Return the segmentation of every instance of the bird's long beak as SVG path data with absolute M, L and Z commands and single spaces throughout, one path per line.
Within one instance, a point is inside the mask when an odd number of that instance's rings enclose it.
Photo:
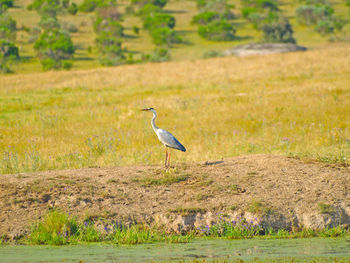
M 147 108 L 146 109 L 142 109 L 139 111 L 149 111 L 149 109 Z

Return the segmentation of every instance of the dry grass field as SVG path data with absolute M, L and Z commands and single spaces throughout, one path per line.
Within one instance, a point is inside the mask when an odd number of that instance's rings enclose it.
M 328 45 L 305 52 L 241 58 L 231 57 L 152 64 L 146 64 L 88 70 L 49 72 L 0 76 L 0 173 L 12 173 L 54 169 L 141 164 L 163 164 L 165 148 L 157 139 L 150 125 L 151 113 L 138 111 L 143 107 L 155 107 L 158 111 L 157 125 L 172 132 L 188 149 L 187 153 L 173 152 L 172 162 L 194 162 L 218 159 L 245 154 L 264 153 L 315 159 L 326 162 L 349 163 L 350 155 L 350 45 Z

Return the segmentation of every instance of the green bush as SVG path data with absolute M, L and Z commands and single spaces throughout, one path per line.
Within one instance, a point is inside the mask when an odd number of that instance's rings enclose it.
M 14 5 L 14 0 L 0 0 L 0 9 L 5 9 L 11 7 L 15 6 Z
M 68 8 L 69 6 L 69 1 L 71 0 L 62 0 L 62 7 L 64 8 Z
M 210 1 L 205 1 L 202 3 L 200 3 L 201 7 L 200 9 L 200 13 L 212 12 L 221 14 L 220 15 L 220 19 L 225 19 L 230 20 L 235 18 L 235 15 L 231 12 L 231 8 L 234 8 L 234 6 L 230 4 L 229 4 L 227 0 L 212 0 Z M 197 1 L 197 5 L 199 4 Z
M 17 60 L 19 59 L 19 50 L 17 46 L 14 43 L 7 40 L 4 40 L 0 39 L 0 59 L 4 59 Z
M 205 11 L 193 17 L 191 22 L 194 24 L 206 25 L 211 22 L 220 18 L 220 14 L 217 12 L 209 11 Z
M 172 16 L 168 14 L 160 13 L 156 13 L 154 14 L 149 16 L 144 20 L 143 27 L 151 31 L 157 28 L 166 27 L 171 28 L 171 29 L 175 27 L 175 18 Z
M 316 31 L 322 35 L 326 35 L 327 34 L 332 33 L 337 30 L 341 30 L 345 24 L 345 21 L 340 20 L 336 19 L 330 19 L 328 20 L 323 20 L 318 23 L 315 28 Z
M 77 4 L 73 2 L 68 8 L 67 10 L 69 14 L 74 15 L 78 12 L 78 8 Z
M 78 32 L 78 27 L 71 23 L 64 21 L 62 22 L 61 23 L 61 27 L 63 31 L 66 31 L 70 33 L 74 33 Z
M 206 25 L 200 25 L 198 29 L 198 32 L 200 36 L 206 39 L 216 41 L 230 41 L 234 39 L 236 31 L 233 25 L 230 23 L 224 20 L 217 20 L 219 21 L 214 21 Z
M 291 24 L 290 24 L 288 19 L 284 18 L 282 18 L 277 22 L 262 25 L 263 35 L 263 39 L 265 42 L 290 43 L 296 43 L 296 42 L 293 36 L 293 30 Z
M 172 29 L 167 27 L 163 27 L 155 29 L 151 32 L 151 34 L 154 44 L 159 45 L 165 45 L 170 46 L 175 43 L 181 43 L 182 41 L 181 37 Z
M 247 19 L 250 19 L 248 18 L 252 15 L 251 14 L 259 13 L 258 9 L 255 7 L 246 7 L 242 8 L 241 12 L 243 17 Z
M 5 14 L 1 14 L 3 15 L 0 15 L 0 39 L 15 40 L 16 38 L 16 21 L 9 16 Z
M 55 69 L 60 68 L 62 64 L 61 65 L 61 60 L 70 59 L 73 55 L 75 51 L 71 38 L 68 34 L 63 32 L 58 29 L 49 30 L 45 31 L 41 34 L 36 42 L 35 41 L 34 47 L 43 65 L 44 69 L 50 69 L 50 66 Z
M 30 10 L 35 9 L 39 14 L 53 17 L 56 17 L 58 12 L 60 11 L 60 1 L 58 0 L 34 0 L 32 4 L 27 7 Z
M 334 12 L 333 8 L 327 5 L 321 5 L 317 6 L 309 5 L 305 5 L 307 6 L 302 6 L 296 9 L 296 15 L 297 19 L 300 24 L 310 25 L 314 25 L 318 24 L 318 23 L 323 20 L 327 20 L 330 16 L 331 17 Z
M 114 37 L 118 37 L 120 38 L 124 36 L 124 27 L 118 22 L 111 19 L 104 19 L 100 17 L 98 17 L 95 22 L 94 25 L 94 30 L 96 33 L 105 32 L 110 32 Z
M 125 62 L 125 56 L 124 51 L 122 48 L 122 43 L 121 38 L 114 36 L 112 32 L 102 31 L 101 31 L 96 38 L 96 44 L 100 54 L 100 61 L 102 65 L 110 66 L 117 65 L 121 64 Z
M 138 10 L 136 14 L 142 18 L 143 19 L 147 18 L 148 16 L 152 16 L 157 13 L 161 13 L 162 11 L 161 7 L 157 6 L 153 4 L 147 3 L 149 4 L 147 4 L 143 6 Z
M 101 7 L 103 7 L 112 6 L 116 4 L 116 0 L 84 0 L 82 4 L 79 6 L 79 10 L 83 12 L 93 12 L 96 8 Z
M 60 27 L 59 23 L 56 17 L 46 16 L 42 16 L 41 19 L 38 24 L 42 29 L 47 30 L 55 29 L 59 29 Z
M 145 5 L 150 4 L 158 6 L 162 8 L 167 4 L 168 0 L 131 0 L 131 2 L 133 5 L 137 5 L 141 7 Z
M 133 33 L 137 35 L 139 34 L 140 30 L 141 29 L 137 26 L 135 24 L 132 28 Z

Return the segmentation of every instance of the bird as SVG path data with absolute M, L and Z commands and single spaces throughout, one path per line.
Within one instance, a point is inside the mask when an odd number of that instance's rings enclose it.
M 156 123 L 155 125 L 155 120 L 157 116 L 157 113 L 155 109 L 151 107 L 151 108 L 140 109 L 142 110 L 140 111 L 150 111 L 153 113 L 153 117 L 151 121 L 151 124 L 153 129 L 157 135 L 159 140 L 165 145 L 166 149 L 165 164 L 165 168 L 171 167 L 170 166 L 170 150 L 168 154 L 168 148 L 171 148 L 179 150 L 183 152 L 186 152 L 186 148 L 176 139 L 176 137 L 169 132 L 163 129 L 157 127 Z

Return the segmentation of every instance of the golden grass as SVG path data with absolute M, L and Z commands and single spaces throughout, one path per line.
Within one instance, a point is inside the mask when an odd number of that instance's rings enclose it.
M 151 113 L 137 111 L 143 107 L 154 106 L 158 111 L 157 125 L 172 132 L 188 149 L 187 153 L 173 152 L 172 161 L 178 162 L 204 161 L 251 153 L 264 153 L 290 155 L 317 159 L 330 162 L 348 162 L 350 155 L 350 134 L 349 130 L 350 112 L 350 45 L 329 45 L 318 49 L 305 52 L 241 58 L 231 57 L 202 60 L 124 66 L 105 69 L 53 72 L 0 76 L 0 172 L 5 173 L 24 171 L 114 165 L 141 164 L 164 164 L 164 146 L 159 143 L 150 125 Z

